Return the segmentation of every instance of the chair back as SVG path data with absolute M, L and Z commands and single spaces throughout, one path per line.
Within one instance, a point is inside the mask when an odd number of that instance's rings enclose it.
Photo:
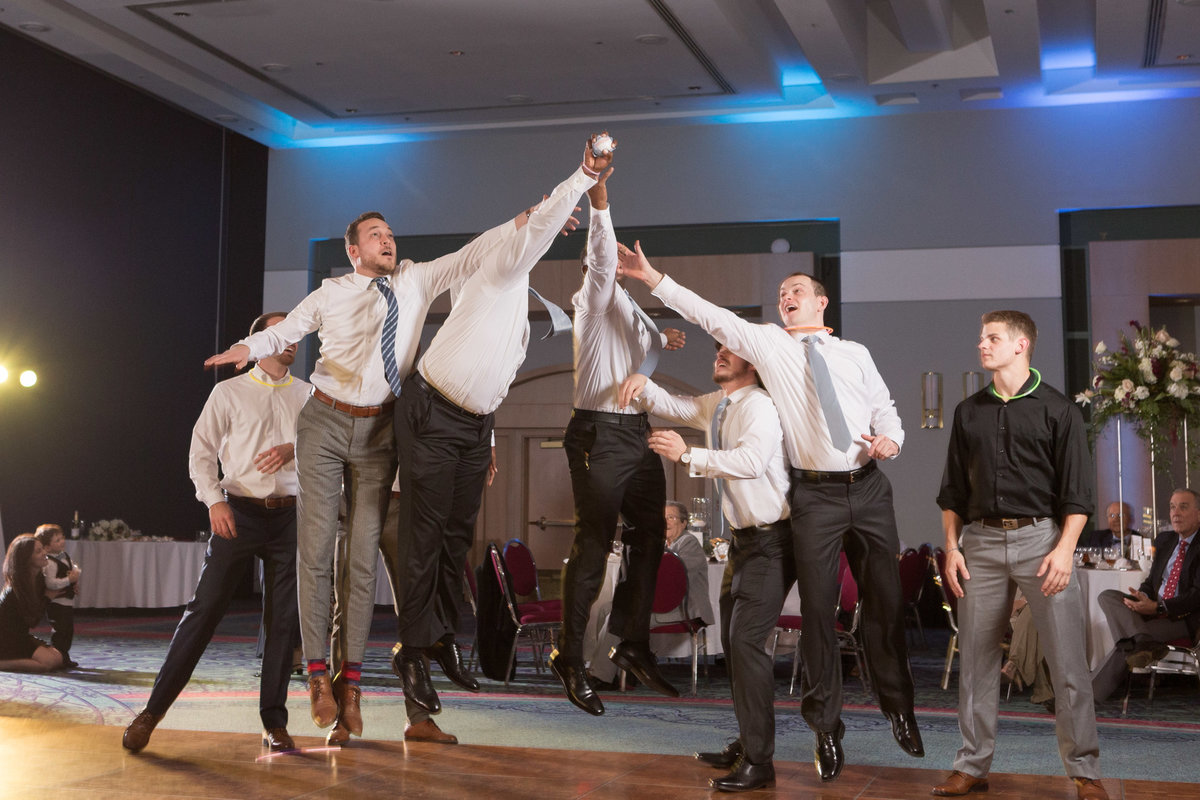
M 905 604 L 915 606 L 920 600 L 929 571 L 928 558 L 923 558 L 917 550 L 910 548 L 901 555 L 898 566 L 902 592 L 902 599 Z
M 948 587 L 945 579 L 946 559 L 946 554 L 943 548 L 936 547 L 930 560 L 930 567 L 933 572 L 934 581 L 938 588 L 941 596 L 943 609 L 945 610 L 952 631 L 958 632 L 957 617 L 957 603 L 958 599 Z
M 664 553 L 660 561 L 652 611 L 657 614 L 664 614 L 680 607 L 685 599 L 687 591 L 687 568 L 677 554 L 668 551 Z
M 539 593 L 536 565 L 530 549 L 520 540 L 515 538 L 508 541 L 505 545 L 503 553 L 504 562 L 508 569 L 512 582 L 513 589 L 518 596 L 532 596 L 540 598 Z
M 512 678 L 511 653 L 520 629 L 510 582 L 499 550 L 495 544 L 489 544 L 485 558 L 478 568 L 476 584 L 479 593 L 478 598 L 475 651 L 480 669 L 491 680 L 504 681 Z
M 514 585 L 507 566 L 506 560 L 494 543 L 488 545 L 488 555 L 507 611 L 515 625 L 520 627 L 520 618 Z

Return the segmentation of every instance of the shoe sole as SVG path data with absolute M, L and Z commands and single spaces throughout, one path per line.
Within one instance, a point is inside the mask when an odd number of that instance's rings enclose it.
M 769 787 L 773 788 L 776 784 L 774 779 L 769 780 L 751 787 L 726 787 L 717 784 L 715 779 L 710 779 L 709 784 L 711 788 L 728 793 L 737 793 L 757 790 L 763 788 Z
M 677 698 L 681 695 L 676 688 L 661 678 L 663 686 L 657 686 L 655 681 L 650 680 L 648 676 L 640 675 L 638 670 L 634 668 L 632 662 L 628 660 L 614 648 L 610 654 L 610 660 L 621 669 L 632 674 L 643 684 L 657 692 L 671 698 Z
M 985 781 L 981 783 L 973 785 L 964 792 L 957 793 L 943 792 L 936 790 L 931 791 L 931 795 L 946 797 L 960 797 L 972 793 L 978 793 L 987 792 L 989 789 L 988 781 Z

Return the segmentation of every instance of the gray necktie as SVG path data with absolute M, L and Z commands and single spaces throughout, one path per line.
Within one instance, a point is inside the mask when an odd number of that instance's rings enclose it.
M 661 342 L 659 332 L 653 321 L 633 299 L 627 290 L 621 287 L 631 304 L 635 314 L 635 319 L 641 323 L 650 335 L 650 346 L 641 363 L 634 372 L 649 377 L 653 374 L 657 364 L 661 350 Z
M 528 289 L 529 293 L 545 307 L 550 317 L 551 326 L 540 339 L 544 340 L 571 330 L 572 326 L 571 319 L 561 307 L 544 297 L 531 286 Z
M 381 336 L 381 355 L 384 367 L 385 377 L 394 395 L 399 398 L 401 391 L 402 381 L 399 375 L 395 351 L 395 340 L 398 324 L 398 303 L 388 283 L 387 278 L 381 276 L 376 278 L 372 282 L 386 300 L 386 314 Z
M 853 442 L 829 372 L 828 366 L 820 352 L 821 339 L 815 335 L 805 336 L 804 341 L 807 345 L 809 363 L 817 393 L 834 448 L 843 452 L 847 451 Z
M 729 540 L 729 527 L 727 519 L 723 512 L 724 479 L 715 477 L 716 502 L 714 526 L 716 535 L 725 540 Z M 722 450 L 720 430 L 726 410 L 730 402 L 729 397 L 722 397 L 715 409 L 710 424 L 710 440 L 714 450 Z

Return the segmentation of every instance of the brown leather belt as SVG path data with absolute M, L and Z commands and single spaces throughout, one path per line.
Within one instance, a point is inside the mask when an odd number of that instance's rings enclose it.
M 380 405 L 368 406 L 353 405 L 337 400 L 314 387 L 313 396 L 322 403 L 344 413 L 356 418 L 371 417 L 377 416 L 392 409 L 395 401 L 391 400 Z
M 1031 526 L 1037 524 L 1042 521 L 1048 519 L 1048 517 L 1021 517 L 1019 518 L 984 518 L 976 520 L 975 523 L 986 527 L 1010 530 Z
M 228 501 L 241 501 L 253 504 L 268 509 L 275 509 L 290 508 L 296 506 L 296 496 L 290 496 L 259 498 L 242 496 L 227 494 Z
M 810 470 L 791 468 L 790 473 L 792 478 L 805 483 L 837 483 L 850 484 L 863 480 L 877 469 L 876 463 L 872 461 L 860 468 L 850 471 L 830 471 Z

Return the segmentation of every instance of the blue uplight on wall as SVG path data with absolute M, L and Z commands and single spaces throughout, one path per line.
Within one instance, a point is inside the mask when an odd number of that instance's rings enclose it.
M 1094 68 L 1097 62 L 1094 47 L 1089 44 L 1070 47 L 1045 48 L 1042 53 L 1041 68 L 1043 72 L 1063 69 Z

